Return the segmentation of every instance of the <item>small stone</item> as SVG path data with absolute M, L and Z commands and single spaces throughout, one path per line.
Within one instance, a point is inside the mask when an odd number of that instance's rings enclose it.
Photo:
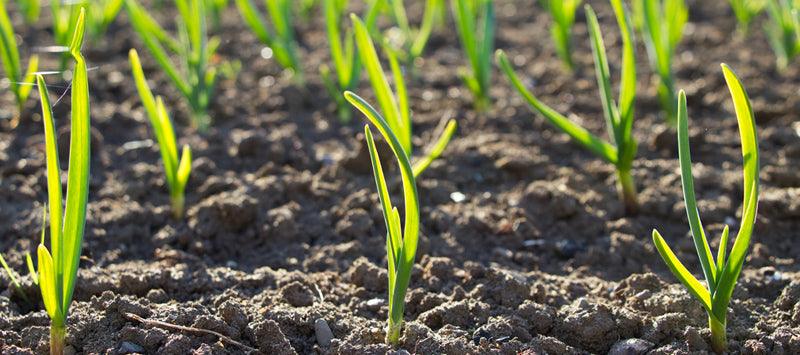
M 141 345 L 128 341 L 125 341 L 121 342 L 119 347 L 117 351 L 117 354 L 125 354 L 144 353 L 144 349 Z
M 634 338 L 630 338 L 632 339 L 627 339 L 616 342 L 609 351 L 609 355 L 638 355 L 645 354 L 654 347 L 653 343 L 642 339 Z
M 383 299 L 379 298 L 374 298 L 367 301 L 366 304 L 367 307 L 372 310 L 376 310 L 380 308 L 383 304 L 384 303 Z
M 460 192 L 456 191 L 457 192 L 452 192 L 450 195 L 450 197 L 453 202 L 460 203 L 466 200 L 466 195 Z
M 71 345 L 67 345 L 63 350 L 63 355 L 73 355 L 77 354 L 77 353 L 76 349 L 72 346 Z
M 316 340 L 319 345 L 323 347 L 329 347 L 334 336 L 328 324 L 324 319 L 321 318 L 316 320 L 314 325 L 315 331 Z

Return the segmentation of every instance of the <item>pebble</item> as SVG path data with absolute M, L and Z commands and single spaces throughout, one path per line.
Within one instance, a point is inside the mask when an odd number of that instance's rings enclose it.
M 631 338 L 616 342 L 609 351 L 608 355 L 636 355 L 645 354 L 654 347 L 654 343 L 641 339 L 635 338 Z
M 325 320 L 320 318 L 316 320 L 314 324 L 316 340 L 319 345 L 323 347 L 329 347 L 334 336 L 329 326 Z
M 143 353 L 145 349 L 140 345 L 132 342 L 127 341 L 123 341 L 120 345 L 117 351 L 117 354 L 124 354 Z
M 450 197 L 453 202 L 459 203 L 465 201 L 466 197 L 466 195 L 460 192 L 454 192 L 450 194 Z
M 383 305 L 384 301 L 382 298 L 374 298 L 367 301 L 366 304 L 367 307 L 373 310 L 380 308 Z

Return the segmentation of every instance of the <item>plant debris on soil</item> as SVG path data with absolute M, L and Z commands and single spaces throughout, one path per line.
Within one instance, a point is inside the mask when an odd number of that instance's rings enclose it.
M 148 53 L 141 57 L 153 90 L 164 96 L 177 122 L 178 136 L 191 146 L 195 157 L 187 190 L 185 220 L 172 220 L 159 155 L 130 76 L 127 51 L 141 46 L 123 13 L 102 40 L 84 47 L 89 66 L 93 138 L 89 207 L 83 257 L 68 323 L 67 349 L 79 353 L 242 354 L 254 349 L 265 354 L 377 354 L 396 350 L 384 344 L 387 288 L 384 227 L 359 116 L 349 126 L 337 122 L 334 102 L 326 95 L 316 70 L 329 59 L 323 18 L 313 15 L 310 22 L 298 22 L 302 61 L 310 82 L 299 88 L 274 62 L 260 57 L 262 46 L 231 7 L 222 16 L 220 57 L 242 61 L 239 76 L 221 82 L 209 112 L 214 121 L 207 134 L 188 129 L 188 109 Z M 675 134 L 662 116 L 642 45 L 637 48 L 639 81 L 633 134 L 640 143 L 633 173 L 640 193 L 641 213 L 627 217 L 616 195 L 614 169 L 585 151 L 531 112 L 495 69 L 491 94 L 493 107 L 485 113 L 473 112 L 470 93 L 462 86 L 456 70 L 465 63 L 454 30 L 438 29 L 408 85 L 417 133 L 432 134 L 442 117 L 458 119 L 459 129 L 446 152 L 419 180 L 422 224 L 418 256 L 409 291 L 401 348 L 409 353 L 432 354 L 692 353 L 711 351 L 704 309 L 683 290 L 657 255 L 649 234 L 657 226 L 681 260 L 696 260 L 682 201 Z M 737 71 L 753 102 L 761 151 L 763 190 L 751 250 L 732 300 L 728 321 L 729 351 L 750 354 L 800 354 L 800 270 L 797 265 L 800 218 L 800 106 L 798 62 L 779 73 L 763 32 L 741 38 L 727 1 L 689 1 L 690 21 L 675 61 L 677 85 L 688 93 L 692 154 L 699 207 L 715 247 L 724 224 L 730 224 L 734 236 L 741 203 L 741 160 L 736 120 L 718 63 L 725 62 Z M 548 14 L 531 1 L 497 0 L 497 40 L 534 92 L 560 112 L 577 113 L 595 134 L 605 132 L 582 10 L 575 26 L 575 73 L 565 72 L 550 39 Z M 46 185 L 41 116 L 32 99 L 16 128 L 0 123 L 0 249 L 15 270 L 24 271 L 24 255 L 38 244 Z M 4 354 L 47 354 L 49 323 L 35 285 L 25 276 L 23 290 L 32 304 L 20 296 L 4 274 L 0 276 L 0 351 Z M 51 43 L 47 19 L 26 27 L 18 13 L 14 16 L 24 53 Z M 590 1 L 599 17 L 608 48 L 618 48 L 620 40 L 611 8 L 605 1 Z M 54 106 L 63 165 L 68 147 L 68 99 Z M 12 94 L 0 97 L 0 115 L 11 116 L 15 107 Z M 619 50 L 609 50 L 610 71 L 618 72 Z M 154 14 L 164 24 L 175 15 L 168 9 Z M 423 7 L 419 3 L 409 9 L 410 18 L 419 18 Z M 43 58 L 43 68 L 57 67 L 58 57 Z M 692 272 L 699 273 L 698 263 L 686 261 Z M 369 97 L 368 82 L 359 90 Z

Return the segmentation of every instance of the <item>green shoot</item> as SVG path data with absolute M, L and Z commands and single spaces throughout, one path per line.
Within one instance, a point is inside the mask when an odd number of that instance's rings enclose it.
M 25 21 L 30 24 L 35 23 L 39 18 L 41 11 L 41 4 L 40 0 L 18 0 L 17 3 L 21 11 L 24 15 Z
M 403 318 L 405 298 L 415 259 L 419 233 L 419 203 L 415 175 L 409 158 L 399 139 L 395 134 L 390 124 L 367 102 L 352 92 L 345 92 L 345 97 L 351 104 L 364 114 L 371 123 L 376 126 L 383 137 L 389 144 L 400 167 L 403 185 L 404 207 L 404 215 L 405 221 L 401 224 L 398 208 L 393 206 L 389 194 L 387 184 L 372 134 L 369 126 L 365 124 L 365 134 L 387 231 L 386 245 L 387 253 L 388 288 L 389 312 L 386 337 L 386 342 L 390 344 L 398 344 L 403 327 Z
M 632 134 L 636 80 L 635 63 L 635 55 L 631 26 L 621 0 L 611 0 L 623 41 L 619 98 L 616 105 L 612 97 L 609 69 L 604 42 L 596 16 L 591 7 L 586 4 L 585 9 L 589 28 L 600 95 L 607 127 L 612 143 L 596 136 L 543 103 L 530 92 L 515 73 L 505 53 L 501 50 L 497 50 L 497 62 L 510 82 L 534 110 L 539 113 L 552 124 L 567 134 L 575 141 L 604 160 L 614 165 L 617 172 L 618 191 L 627 213 L 632 214 L 637 211 L 638 205 L 636 188 L 631 175 L 632 166 L 637 150 L 637 143 Z
M 550 29 L 552 39 L 555 45 L 556 51 L 568 70 L 572 71 L 574 68 L 574 63 L 572 57 L 572 29 L 575 19 L 576 11 L 581 3 L 581 0 L 541 0 L 542 6 L 546 8 L 553 19 L 553 24 Z
M 66 332 L 66 321 L 76 282 L 85 224 L 89 186 L 90 144 L 90 122 L 89 95 L 86 63 L 80 51 L 84 38 L 85 11 L 81 10 L 75 26 L 75 32 L 69 48 L 71 56 L 75 62 L 71 93 L 71 129 L 66 204 L 62 209 L 62 191 L 57 143 L 52 111 L 45 80 L 41 75 L 37 75 L 37 83 L 41 100 L 45 137 L 47 180 L 50 214 L 50 250 L 43 242 L 37 247 L 39 284 L 45 308 L 51 320 L 50 343 L 51 354 L 63 354 Z
M 185 189 L 191 170 L 192 154 L 188 144 L 182 147 L 180 160 L 178 156 L 177 143 L 171 120 L 160 96 L 154 97 L 146 81 L 137 52 L 132 48 L 129 53 L 129 57 L 136 86 L 157 140 L 161 154 L 169 191 L 173 217 L 179 219 L 183 216 L 185 200 L 184 195 Z
M 653 229 L 653 241 L 658 251 L 670 270 L 696 299 L 700 301 L 708 316 L 711 333 L 712 349 L 719 354 L 727 351 L 726 326 L 727 311 L 735 285 L 741 272 L 749 246 L 756 217 L 759 191 L 759 155 L 755 121 L 748 96 L 739 79 L 727 65 L 722 64 L 722 70 L 734 104 L 742 146 L 744 187 L 743 211 L 739 231 L 734 241 L 729 256 L 725 255 L 728 245 L 728 225 L 724 227 L 716 260 L 713 256 L 698 212 L 691 167 L 691 159 L 688 138 L 688 122 L 686 106 L 686 97 L 683 91 L 679 92 L 678 111 L 678 149 L 685 206 L 693 239 L 707 285 L 701 284 L 681 262 L 667 244 L 657 230 Z
M 16 291 L 26 302 L 30 303 L 30 301 L 25 293 L 19 280 L 15 272 L 11 269 L 2 255 L 0 253 L 0 264 L 9 278 L 12 284 Z
M 674 84 L 674 75 L 672 65 L 673 57 L 677 47 L 681 40 L 684 26 L 688 19 L 688 8 L 683 0 L 634 0 L 638 3 L 636 8 L 639 12 L 635 15 L 641 20 L 641 28 L 651 67 L 658 77 L 658 83 L 657 94 L 662 107 L 670 123 L 674 124 L 675 111 L 676 103 Z
M 23 290 L 19 279 L 9 266 L 1 253 L 0 255 L 0 264 L 8 276 L 12 284 L 20 295 L 26 302 L 30 303 L 29 299 Z M 38 276 L 31 257 L 30 253 L 26 251 L 26 265 L 28 269 L 29 275 L 35 285 L 38 285 Z M 41 243 L 44 243 L 46 223 L 47 223 L 47 210 L 45 206 L 43 209 L 42 223 L 41 238 Z
M 265 0 L 266 9 L 271 21 L 271 30 L 252 0 L 236 0 L 236 4 L 245 22 L 251 29 L 260 41 L 271 49 L 277 62 L 292 73 L 298 82 L 303 83 L 303 71 L 297 55 L 298 47 L 292 23 L 292 0 Z
M 50 0 L 50 7 L 53 23 L 53 32 L 55 43 L 62 46 L 67 46 L 71 40 L 71 37 L 74 32 L 74 27 L 73 27 L 80 12 L 83 7 L 81 3 L 65 3 L 61 0 Z M 65 58 L 69 58 L 69 54 L 65 48 Z M 62 67 L 64 67 L 64 63 L 62 61 Z
M 766 5 L 766 0 L 729 0 L 730 5 L 737 20 L 740 33 L 745 35 L 748 33 L 750 24 L 764 9 Z
M 126 0 L 125 4 L 133 27 L 154 58 L 187 101 L 191 110 L 192 124 L 201 131 L 205 131 L 211 122 L 207 112 L 218 77 L 218 68 L 210 64 L 210 58 L 213 57 L 219 45 L 219 41 L 216 37 L 208 39 L 205 15 L 205 0 L 175 0 L 180 15 L 177 20 L 179 36 L 178 40 L 172 37 L 134 0 Z M 167 50 L 178 55 L 180 67 L 171 61 Z
M 35 78 L 33 73 L 37 71 L 38 65 L 38 56 L 33 55 L 29 58 L 27 69 L 23 70 L 22 66 L 15 34 L 5 6 L 5 1 L 0 1 L 0 59 L 2 62 L 3 68 L 10 82 L 10 89 L 15 96 L 19 114 L 21 115 L 28 97 L 32 89 Z
M 401 56 L 406 63 L 413 64 L 415 60 L 421 56 L 426 46 L 437 21 L 437 16 L 445 6 L 444 0 L 425 0 L 425 7 L 422 21 L 418 28 L 412 28 L 406 14 L 405 6 L 403 0 L 389 0 L 390 12 L 402 35 L 400 49 Z
M 96 40 L 102 36 L 110 24 L 114 21 L 124 5 L 124 0 L 84 0 L 84 3 L 87 9 L 87 30 L 91 39 Z
M 61 0 L 51 0 L 50 5 L 54 23 L 53 24 L 54 35 L 56 43 L 63 46 L 69 45 L 74 28 L 76 18 L 81 8 L 86 8 L 86 30 L 90 40 L 95 41 L 99 39 L 105 32 L 108 27 L 116 18 L 123 6 L 125 0 L 75 0 L 68 2 Z
M 395 54 L 388 46 L 384 46 L 384 51 L 388 57 L 394 81 L 395 91 L 393 92 L 389 84 L 366 26 L 356 15 L 350 15 L 353 22 L 356 43 L 360 60 L 367 72 L 374 92 L 384 117 L 392 132 L 397 138 L 406 156 L 412 156 L 412 122 L 408 96 L 400 65 Z M 456 121 L 451 119 L 442 130 L 436 142 L 424 157 L 414 165 L 414 176 L 417 177 L 427 168 L 429 164 L 439 156 L 449 142 L 457 126 Z
M 779 70 L 785 70 L 788 65 L 800 52 L 800 3 L 790 0 L 769 0 L 767 9 L 770 16 L 770 22 L 765 25 L 765 30 L 769 41 L 777 58 L 777 66 Z
M 469 61 L 470 69 L 461 71 L 460 75 L 468 89 L 473 93 L 475 109 L 482 110 L 487 109 L 490 103 L 489 92 L 491 81 L 491 58 L 494 47 L 494 41 L 495 21 L 493 0 L 453 0 L 452 4 L 454 17 L 456 21 L 459 36 L 462 47 Z
M 298 0 L 297 3 L 299 16 L 303 21 L 308 22 L 311 18 L 312 13 L 313 15 L 313 10 L 316 4 L 316 0 Z M 338 2 L 342 2 L 342 0 L 333 0 Z M 329 0 L 325 0 L 326 2 Z
M 358 86 L 361 72 L 361 64 L 356 51 L 353 32 L 349 29 L 345 32 L 343 41 L 340 29 L 344 24 L 343 14 L 347 6 L 348 0 L 324 1 L 324 10 L 327 32 L 331 55 L 336 77 L 332 78 L 331 68 L 323 64 L 320 68 L 320 73 L 326 89 L 335 101 L 340 122 L 347 123 L 351 120 L 352 110 L 340 93 L 344 91 L 353 90 Z M 377 17 L 379 0 L 372 0 L 368 8 L 366 19 L 368 28 L 373 29 Z
M 213 27 L 216 29 L 221 25 L 221 18 L 222 14 L 229 4 L 229 0 L 206 0 L 206 8 L 209 16 L 212 20 Z

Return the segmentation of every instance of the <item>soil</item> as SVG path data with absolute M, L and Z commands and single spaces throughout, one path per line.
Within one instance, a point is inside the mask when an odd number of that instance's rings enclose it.
M 218 57 L 242 61 L 238 77 L 221 81 L 210 112 L 214 122 L 207 134 L 188 129 L 185 105 L 151 57 L 139 50 L 155 92 L 164 96 L 178 123 L 179 140 L 192 146 L 195 158 L 186 197 L 188 209 L 184 220 L 172 220 L 159 155 L 129 73 L 128 48 L 143 48 L 122 14 L 103 39 L 85 47 L 90 66 L 93 137 L 91 189 L 83 258 L 68 324 L 68 350 L 73 353 L 241 354 L 248 350 L 213 335 L 145 325 L 125 314 L 217 332 L 265 354 L 355 354 L 391 352 L 431 353 L 599 353 L 630 354 L 701 353 L 710 351 L 706 314 L 666 269 L 651 243 L 651 229 L 658 228 L 684 263 L 699 276 L 699 268 L 685 217 L 674 134 L 661 115 L 643 48 L 638 51 L 639 90 L 634 131 L 640 149 L 634 172 L 642 208 L 638 215 L 626 216 L 617 197 L 613 170 L 532 113 L 497 71 L 491 92 L 495 105 L 486 113 L 475 113 L 456 72 L 465 62 L 451 24 L 437 30 L 409 85 L 418 151 L 431 139 L 441 118 L 457 118 L 460 128 L 445 154 L 419 179 L 422 238 L 407 300 L 405 331 L 399 349 L 383 344 L 387 313 L 384 226 L 364 145 L 361 117 L 342 125 L 316 71 L 329 58 L 320 14 L 297 25 L 309 85 L 297 88 L 275 63 L 260 56 L 263 45 L 246 29 L 234 8 L 229 8 L 216 32 L 223 39 Z M 725 61 L 739 73 L 753 101 L 761 149 L 761 204 L 751 249 L 728 314 L 729 346 L 733 354 L 800 354 L 800 271 L 796 265 L 800 222 L 800 160 L 798 63 L 779 73 L 759 21 L 748 38 L 738 34 L 727 1 L 689 1 L 691 16 L 676 61 L 677 86 L 688 91 L 692 151 L 700 211 L 715 249 L 725 223 L 737 230 L 742 196 L 741 157 L 737 126 L 719 65 Z M 575 28 L 576 73 L 564 71 L 548 35 L 549 17 L 534 1 L 497 0 L 497 48 L 504 48 L 536 94 L 559 111 L 570 113 L 598 135 L 605 131 L 582 10 Z M 46 185 L 41 118 L 35 100 L 30 100 L 17 128 L 4 119 L 0 129 L 0 246 L 13 269 L 24 271 L 24 255 L 38 244 Z M 49 322 L 32 281 L 24 277 L 25 301 L 2 273 L 0 283 L 0 350 L 5 354 L 47 353 Z M 600 16 L 614 78 L 618 75 L 620 40 L 615 21 L 606 1 L 590 1 Z M 26 28 L 14 13 L 24 55 L 51 42 L 47 15 L 35 26 Z M 64 99 L 55 106 L 62 154 L 66 156 L 69 102 Z M 13 96 L 6 92 L 0 99 L 4 117 L 13 115 Z M 170 23 L 175 12 L 167 8 L 154 14 L 163 23 Z M 49 76 L 54 95 L 64 92 L 57 76 Z M 45 58 L 44 69 L 57 68 L 58 58 Z M 418 19 L 423 6 L 414 3 L 410 17 Z M 366 81 L 359 92 L 370 96 Z

